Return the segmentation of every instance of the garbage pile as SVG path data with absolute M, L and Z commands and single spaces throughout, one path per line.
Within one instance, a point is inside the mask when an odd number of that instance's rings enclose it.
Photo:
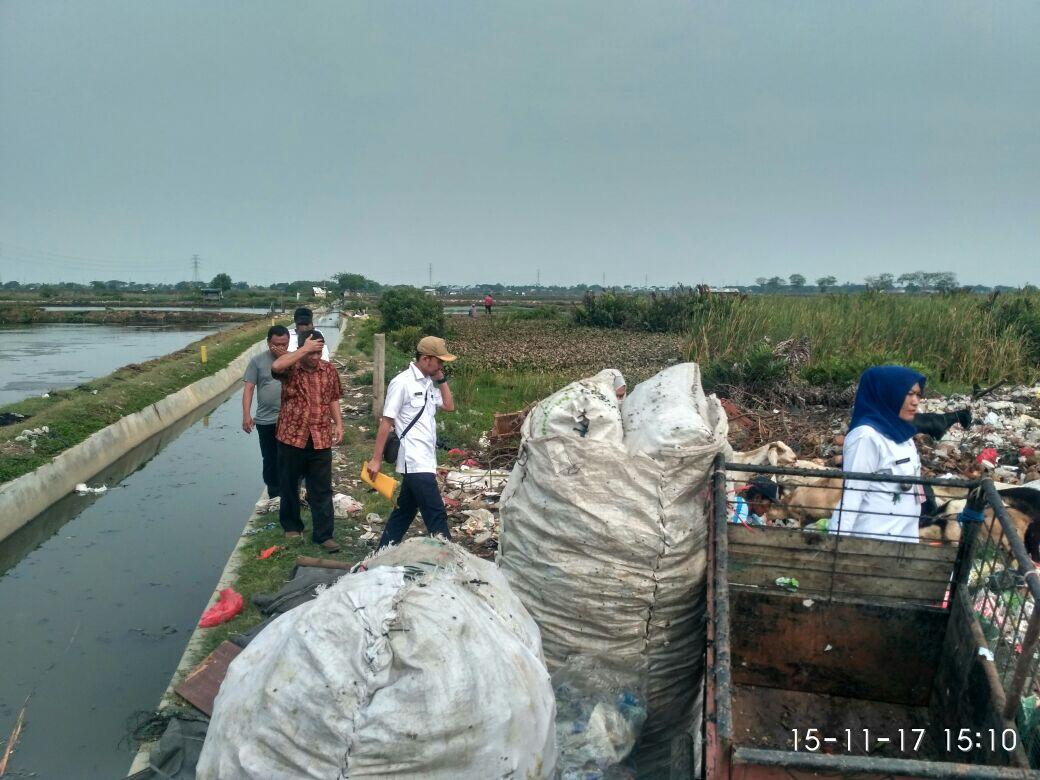
M 636 777 L 634 773 L 621 764 L 633 749 L 647 715 L 645 695 L 645 668 L 630 666 L 618 667 L 611 658 L 597 655 L 579 655 L 571 658 L 551 676 L 557 706 L 556 725 L 556 742 L 558 753 L 556 776 L 559 780 L 623 780 Z
M 451 780 L 464 777 L 550 778 L 556 763 L 554 699 L 549 675 L 542 659 L 538 628 L 496 567 L 470 555 L 455 545 L 427 538 L 414 538 L 371 557 L 354 572 L 271 621 L 231 663 L 217 697 L 197 773 L 197 778 L 318 778 L 407 776 Z
M 698 699 L 703 681 L 707 522 L 706 501 L 709 471 L 715 454 L 728 449 L 726 417 L 717 399 L 704 395 L 696 363 L 674 365 L 633 389 L 620 410 L 609 371 L 574 383 L 539 403 L 523 421 L 522 451 L 501 498 L 502 529 L 498 562 L 513 588 L 538 623 L 549 669 L 557 669 L 573 655 L 602 654 L 646 664 L 648 718 L 636 753 L 640 774 L 667 773 L 671 741 L 687 730 L 700 731 Z
M 924 468 L 937 474 L 950 473 L 973 477 L 988 473 L 997 481 L 1009 484 L 1023 484 L 1040 478 L 1040 390 L 1039 386 L 1009 388 L 976 400 L 964 395 L 954 395 L 938 399 L 922 400 L 921 412 L 950 412 L 965 408 L 971 408 L 973 423 L 965 430 L 959 425 L 952 426 L 939 442 L 927 443 L 917 441 Z

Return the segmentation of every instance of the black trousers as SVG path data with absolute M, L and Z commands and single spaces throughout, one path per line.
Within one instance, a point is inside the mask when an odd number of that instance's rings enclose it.
M 255 426 L 257 431 L 262 458 L 262 470 L 263 480 L 267 488 L 268 498 L 274 498 L 280 496 L 280 481 L 278 465 L 278 443 L 275 437 L 276 433 L 277 423 L 269 424 L 263 424 L 257 423 Z
M 414 519 L 416 512 L 420 512 L 427 529 L 431 535 L 442 535 L 446 538 L 451 539 L 445 508 L 434 473 L 413 473 L 403 475 L 401 489 L 396 506 L 389 517 L 378 546 L 382 548 L 390 544 L 399 544 Z
M 332 449 L 315 449 L 310 439 L 303 449 L 278 442 L 278 456 L 281 501 L 279 515 L 280 524 L 285 532 L 303 532 L 304 526 L 300 517 L 298 485 L 302 476 L 305 482 L 312 519 L 312 541 L 319 543 L 331 538 L 333 533 L 334 513 L 332 498 Z

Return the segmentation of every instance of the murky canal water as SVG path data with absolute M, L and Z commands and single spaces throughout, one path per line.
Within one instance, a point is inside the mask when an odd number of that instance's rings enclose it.
M 27 696 L 25 728 L 8 772 L 15 777 L 70 778 L 112 778 L 124 776 L 132 758 L 125 740 L 128 720 L 138 711 L 152 711 L 165 689 L 189 637 L 262 487 L 257 437 L 241 431 L 240 387 L 229 398 L 219 400 L 152 439 L 90 482 L 109 484 L 109 492 L 99 497 L 68 497 L 0 545 L 0 671 L 0 743 L 5 741 Z M 332 347 L 339 332 L 331 323 L 322 327 Z
M 0 379 L 0 406 L 54 389 L 71 387 L 108 374 L 129 363 L 141 362 L 168 354 L 223 328 L 234 327 L 235 323 L 222 323 L 213 325 L 175 329 L 167 326 L 121 326 L 74 324 L 37 324 L 0 327 L 0 365 L 4 368 Z

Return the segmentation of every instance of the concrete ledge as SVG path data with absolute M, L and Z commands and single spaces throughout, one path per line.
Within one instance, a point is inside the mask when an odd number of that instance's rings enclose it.
M 50 462 L 32 472 L 0 485 L 0 541 L 6 538 L 74 489 L 77 483 L 85 482 L 132 449 L 194 410 L 225 392 L 241 379 L 249 359 L 266 347 L 266 341 L 260 340 L 222 370 L 189 385 L 144 409 L 126 416 L 58 455 Z

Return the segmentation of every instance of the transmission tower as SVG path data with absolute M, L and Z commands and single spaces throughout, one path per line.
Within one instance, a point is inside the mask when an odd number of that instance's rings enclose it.
M 432 263 L 428 263 L 428 280 L 429 278 L 428 285 L 429 287 L 433 287 L 433 278 L 432 274 L 433 272 L 432 267 Z
M 199 283 L 199 271 L 200 261 L 199 256 L 196 254 L 192 256 L 193 280 L 193 285 L 197 286 Z

